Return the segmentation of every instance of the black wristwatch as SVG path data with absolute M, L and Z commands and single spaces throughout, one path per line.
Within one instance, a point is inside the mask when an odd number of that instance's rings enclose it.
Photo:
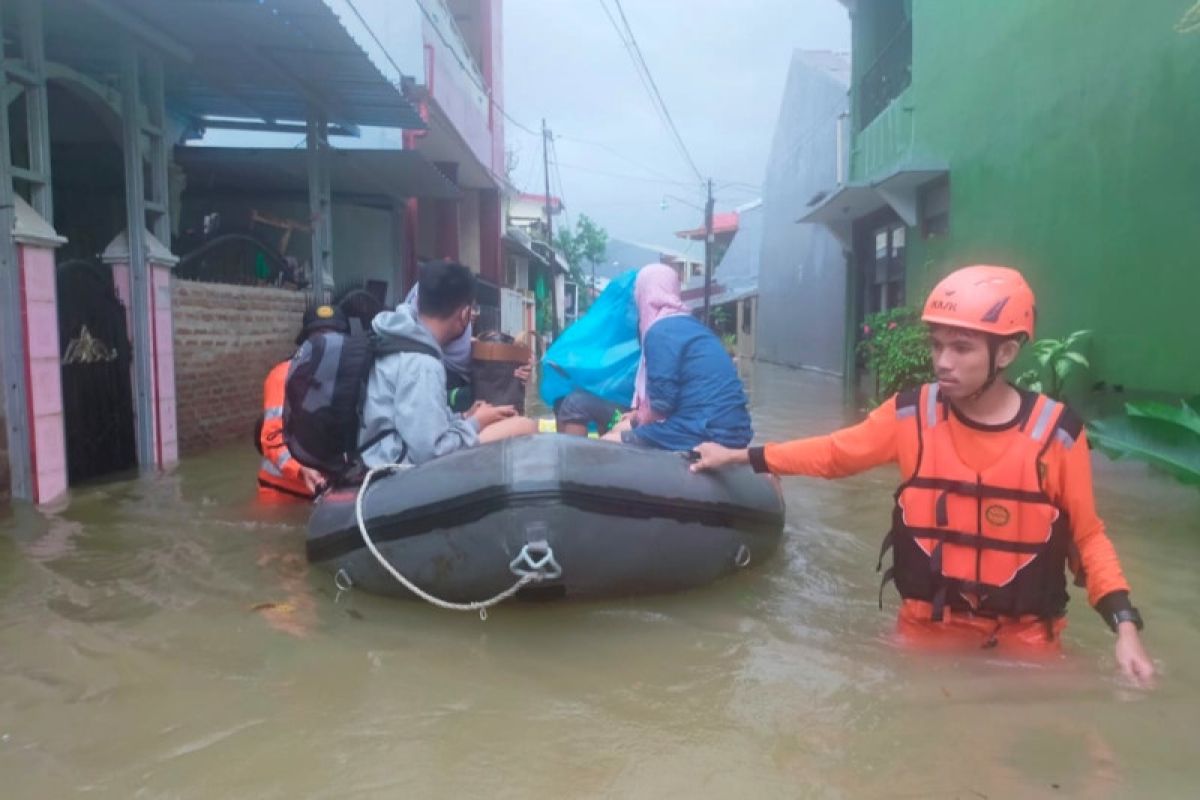
M 1109 619 L 1109 624 L 1112 630 L 1116 632 L 1120 623 L 1125 622 L 1130 622 L 1134 623 L 1138 631 L 1143 630 L 1144 625 L 1143 620 L 1137 608 L 1133 607 L 1119 609 L 1113 612 Z

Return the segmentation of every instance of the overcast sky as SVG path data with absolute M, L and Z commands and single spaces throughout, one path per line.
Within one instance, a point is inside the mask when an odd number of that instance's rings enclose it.
M 703 195 L 692 172 L 657 117 L 631 61 L 598 0 L 504 0 L 504 107 L 515 120 L 536 130 L 543 116 L 556 135 L 562 186 L 551 169 L 552 193 L 562 194 L 571 223 L 583 212 L 599 222 L 614 237 L 684 249 L 672 232 L 702 223 L 702 213 L 668 194 L 702 207 Z M 849 23 L 846 9 L 835 0 L 622 0 L 622 7 L 670 113 L 700 172 L 721 186 L 733 182 L 761 186 L 791 54 L 797 48 L 849 52 Z M 518 161 L 511 177 L 520 190 L 543 192 L 540 140 L 510 122 L 506 124 L 507 145 Z M 717 191 L 717 211 L 733 208 L 759 196 L 754 187 L 730 186 Z M 605 1 L 615 15 L 613 0 Z

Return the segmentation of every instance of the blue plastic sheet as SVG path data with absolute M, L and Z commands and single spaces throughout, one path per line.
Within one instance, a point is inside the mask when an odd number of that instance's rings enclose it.
M 550 347 L 542 360 L 540 391 L 543 401 L 552 408 L 557 400 L 576 389 L 582 389 L 626 408 L 631 402 L 641 350 L 638 336 L 637 313 L 634 298 L 634 286 L 637 270 L 630 270 L 611 281 L 588 311 L 566 330 Z

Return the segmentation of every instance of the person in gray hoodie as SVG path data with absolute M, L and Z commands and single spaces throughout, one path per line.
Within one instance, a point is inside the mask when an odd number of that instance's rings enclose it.
M 421 266 L 417 307 L 403 302 L 393 311 L 380 312 L 371 323 L 385 350 L 391 345 L 411 348 L 378 356 L 370 372 L 359 432 L 360 445 L 379 439 L 362 453 L 363 462 L 370 468 L 392 463 L 423 464 L 437 457 L 478 444 L 537 432 L 537 422 L 517 415 L 513 407 L 477 403 L 462 416 L 451 411 L 447 398 L 443 348 L 462 337 L 471 323 L 475 297 L 475 276 L 466 266 L 442 260 Z

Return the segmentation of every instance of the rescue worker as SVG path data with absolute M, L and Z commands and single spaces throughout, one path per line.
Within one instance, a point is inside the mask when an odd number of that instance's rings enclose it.
M 324 489 L 325 481 L 320 472 L 300 464 L 289 453 L 283 438 L 283 411 L 286 379 L 291 362 L 290 358 L 275 365 L 269 373 L 264 383 L 264 397 L 258 444 L 262 457 L 258 474 L 259 495 L 262 500 L 287 496 L 310 500 Z M 327 305 L 307 309 L 303 317 L 302 328 L 295 341 L 297 348 L 312 334 L 322 330 L 349 331 L 348 319 L 338 308 Z
M 1122 671 L 1135 681 L 1148 682 L 1156 670 L 1140 641 L 1141 617 L 1130 601 L 1128 585 L 1094 503 L 1089 450 L 1081 419 L 1062 403 L 1036 393 L 1020 390 L 1001 379 L 1023 343 L 1034 337 L 1035 296 L 1019 272 L 1004 266 L 970 266 L 952 273 L 937 285 L 924 306 L 922 320 L 929 326 L 935 383 L 894 395 L 859 424 L 827 435 L 744 449 L 729 449 L 709 442 L 698 447 L 694 472 L 749 462 L 757 472 L 839 478 L 891 462 L 898 463 L 904 480 L 896 492 L 892 525 L 881 550 L 879 568 L 889 548 L 894 563 L 884 574 L 884 584 L 893 579 L 902 598 L 896 627 L 900 640 L 954 644 L 969 643 L 1002 651 L 1056 649 L 1065 624 L 1067 567 L 1087 590 L 1089 602 L 1116 634 L 1115 657 Z

